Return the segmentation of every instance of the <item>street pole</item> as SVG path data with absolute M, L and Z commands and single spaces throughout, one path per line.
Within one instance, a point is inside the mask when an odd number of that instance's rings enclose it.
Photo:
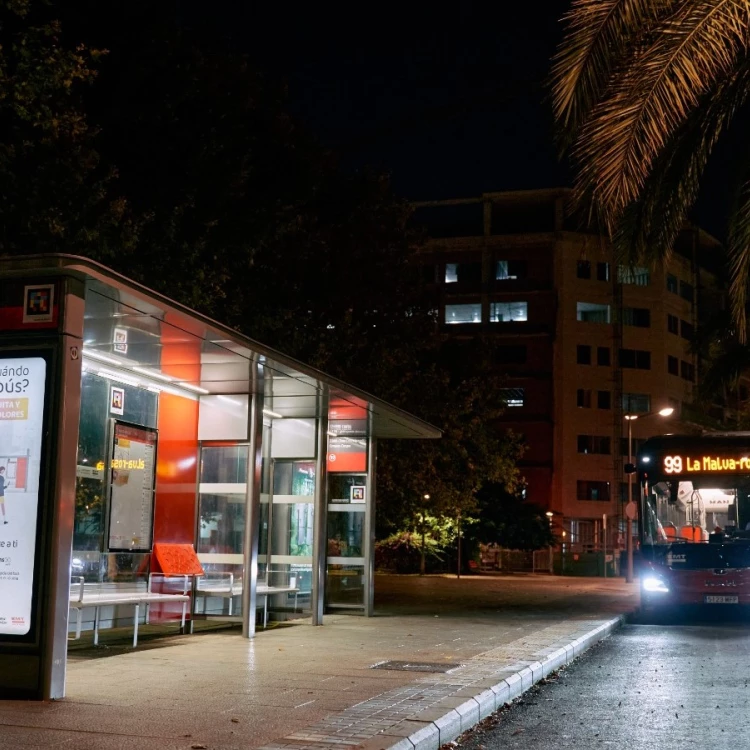
M 553 544 L 549 544 L 549 573 L 552 574 L 554 573 L 554 569 Z M 549 521 L 550 533 L 553 534 L 553 528 L 552 521 L 554 513 L 551 511 L 547 511 L 546 514 Z
M 425 532 L 426 510 L 425 504 L 430 498 L 430 494 L 423 494 L 423 505 L 421 519 L 421 550 L 420 571 L 420 575 L 425 575 L 426 569 L 426 553 Z
M 457 578 L 460 579 L 461 573 L 461 514 L 459 509 L 457 517 L 457 530 L 458 534 L 457 539 Z
M 632 529 L 632 520 L 628 512 L 626 523 L 626 550 L 627 558 L 626 583 L 633 583 L 633 552 Z M 633 464 L 632 453 L 632 419 L 627 419 L 628 429 L 628 463 Z M 628 473 L 628 502 L 629 508 L 632 508 L 633 497 L 632 492 L 633 473 Z
M 420 575 L 424 575 L 425 573 L 425 512 L 423 508 L 422 512 L 421 527 L 421 550 L 420 571 Z

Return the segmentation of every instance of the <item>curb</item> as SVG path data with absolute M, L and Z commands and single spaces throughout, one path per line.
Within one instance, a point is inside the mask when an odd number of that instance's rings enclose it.
M 429 709 L 414 715 L 359 745 L 357 750 L 436 750 L 475 726 L 485 718 L 520 696 L 540 680 L 576 659 L 592 646 L 607 637 L 626 622 L 626 615 L 621 615 L 608 621 L 580 637 L 547 653 L 542 660 L 533 663 L 518 671 L 512 671 L 498 683 L 463 688 Z

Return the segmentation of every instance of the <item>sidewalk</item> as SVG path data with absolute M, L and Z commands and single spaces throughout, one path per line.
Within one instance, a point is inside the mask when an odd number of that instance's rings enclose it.
M 212 750 L 251 748 L 303 750 L 409 748 L 434 750 L 583 650 L 618 625 L 620 616 L 637 606 L 637 588 L 622 581 L 541 576 L 404 577 L 377 576 L 376 617 L 326 616 L 324 627 L 314 628 L 304 621 L 262 632 L 251 642 L 232 631 L 166 638 L 126 653 L 99 659 L 77 651 L 69 659 L 68 699 L 52 704 L 0 702 L 0 747 L 140 750 L 206 747 Z

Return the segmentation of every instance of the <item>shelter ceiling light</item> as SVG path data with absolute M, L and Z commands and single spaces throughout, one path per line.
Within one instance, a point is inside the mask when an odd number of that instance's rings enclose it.
M 121 361 L 112 357 L 107 356 L 91 350 L 84 348 L 83 351 L 84 356 L 89 357 L 96 360 L 101 361 L 112 364 L 119 365 L 125 364 Z
M 276 418 L 283 418 L 281 414 L 275 412 L 268 409 L 263 409 L 263 414 Z
M 131 368 L 135 371 L 147 376 L 168 382 L 173 382 L 173 378 L 169 376 L 165 375 L 158 371 L 153 370 L 144 368 L 138 366 L 134 366 Z
M 124 376 L 118 373 L 114 373 L 107 370 L 101 369 L 96 373 L 100 376 L 116 382 L 119 382 L 135 386 L 139 386 L 140 384 L 138 380 Z
M 182 388 L 188 389 L 195 392 L 203 394 L 208 394 L 211 392 L 206 389 L 189 383 L 179 383 L 178 385 Z

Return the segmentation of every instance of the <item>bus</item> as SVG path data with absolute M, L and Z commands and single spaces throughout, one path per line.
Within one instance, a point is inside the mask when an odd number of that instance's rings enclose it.
M 626 468 L 636 472 L 639 490 L 639 534 L 641 558 L 640 572 L 641 606 L 647 610 L 664 611 L 675 606 L 688 605 L 737 609 L 742 605 L 750 605 L 750 432 L 704 434 L 700 436 L 666 435 L 645 440 L 638 452 L 635 465 Z

